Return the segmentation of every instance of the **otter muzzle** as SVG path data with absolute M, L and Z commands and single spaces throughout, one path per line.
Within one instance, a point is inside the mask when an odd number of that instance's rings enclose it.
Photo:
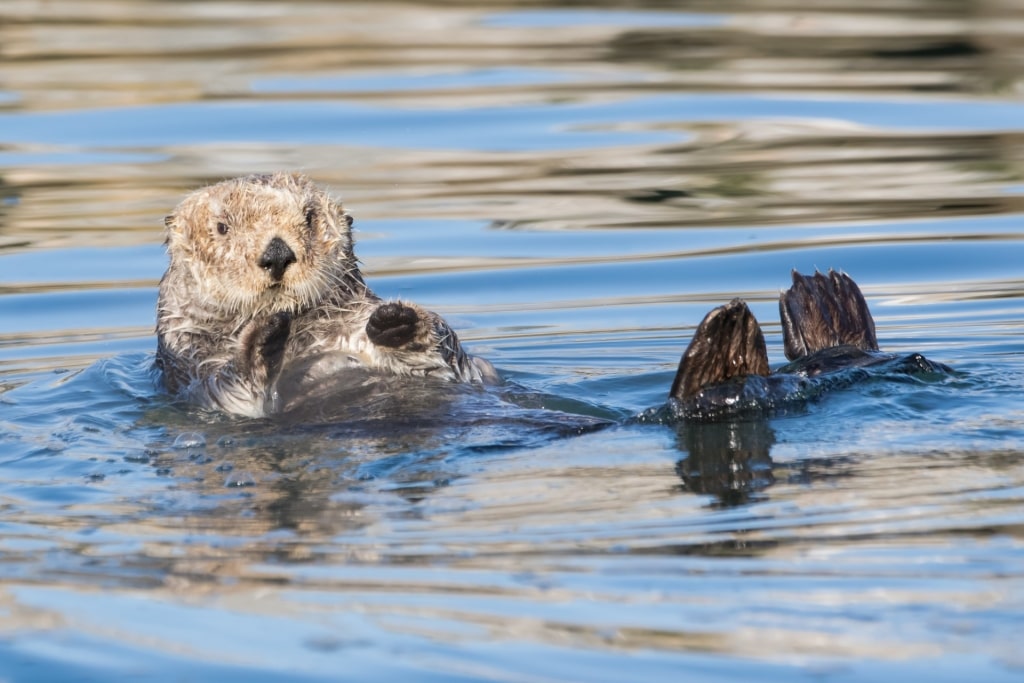
M 274 237 L 269 243 L 259 260 L 258 265 L 269 273 L 272 279 L 276 282 L 281 280 L 288 266 L 296 262 L 296 258 L 295 254 L 285 241 L 278 237 Z

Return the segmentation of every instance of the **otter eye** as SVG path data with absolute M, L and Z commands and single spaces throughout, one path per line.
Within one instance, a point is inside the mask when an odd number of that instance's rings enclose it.
M 218 222 L 216 227 L 217 231 L 220 235 L 227 235 L 230 229 L 226 223 L 222 222 Z
M 351 228 L 354 222 L 354 220 L 353 216 L 346 214 L 345 213 L 344 217 L 349 228 L 350 227 Z
M 316 213 L 314 208 L 311 207 L 306 209 L 305 216 L 305 221 L 308 228 L 312 229 L 314 225 L 314 221 Z

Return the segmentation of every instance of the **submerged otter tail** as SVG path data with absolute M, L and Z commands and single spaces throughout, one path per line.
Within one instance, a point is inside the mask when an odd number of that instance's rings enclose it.
M 796 360 L 827 348 L 850 345 L 866 351 L 877 351 L 878 347 L 873 320 L 864 297 L 855 283 L 847 274 L 830 270 L 827 276 L 818 271 L 812 276 L 802 275 L 793 270 L 793 285 L 779 297 L 786 358 Z
M 722 383 L 732 378 L 750 375 L 769 375 L 769 367 L 765 342 L 759 324 L 745 303 L 739 299 L 733 299 L 730 303 L 716 308 L 709 312 L 700 324 L 682 358 L 670 391 L 670 397 L 683 400 L 693 397 L 704 387 Z

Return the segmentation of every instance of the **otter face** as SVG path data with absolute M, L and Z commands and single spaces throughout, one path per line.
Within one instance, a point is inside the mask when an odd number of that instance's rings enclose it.
M 336 202 L 304 176 L 295 174 L 250 175 L 201 189 L 186 197 L 165 222 L 172 270 L 188 275 L 205 300 L 214 302 L 226 313 L 251 315 L 288 311 L 293 313 L 315 306 L 330 291 L 349 288 L 361 280 L 352 248 L 351 220 Z

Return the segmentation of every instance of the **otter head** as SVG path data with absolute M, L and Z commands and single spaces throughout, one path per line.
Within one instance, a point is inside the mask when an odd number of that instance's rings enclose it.
M 304 175 L 282 173 L 241 177 L 201 189 L 186 197 L 165 221 L 171 270 L 189 278 L 204 299 L 230 315 L 267 314 L 282 311 L 296 312 L 315 306 L 331 291 L 354 291 L 362 282 L 353 252 L 350 218 L 341 207 Z

